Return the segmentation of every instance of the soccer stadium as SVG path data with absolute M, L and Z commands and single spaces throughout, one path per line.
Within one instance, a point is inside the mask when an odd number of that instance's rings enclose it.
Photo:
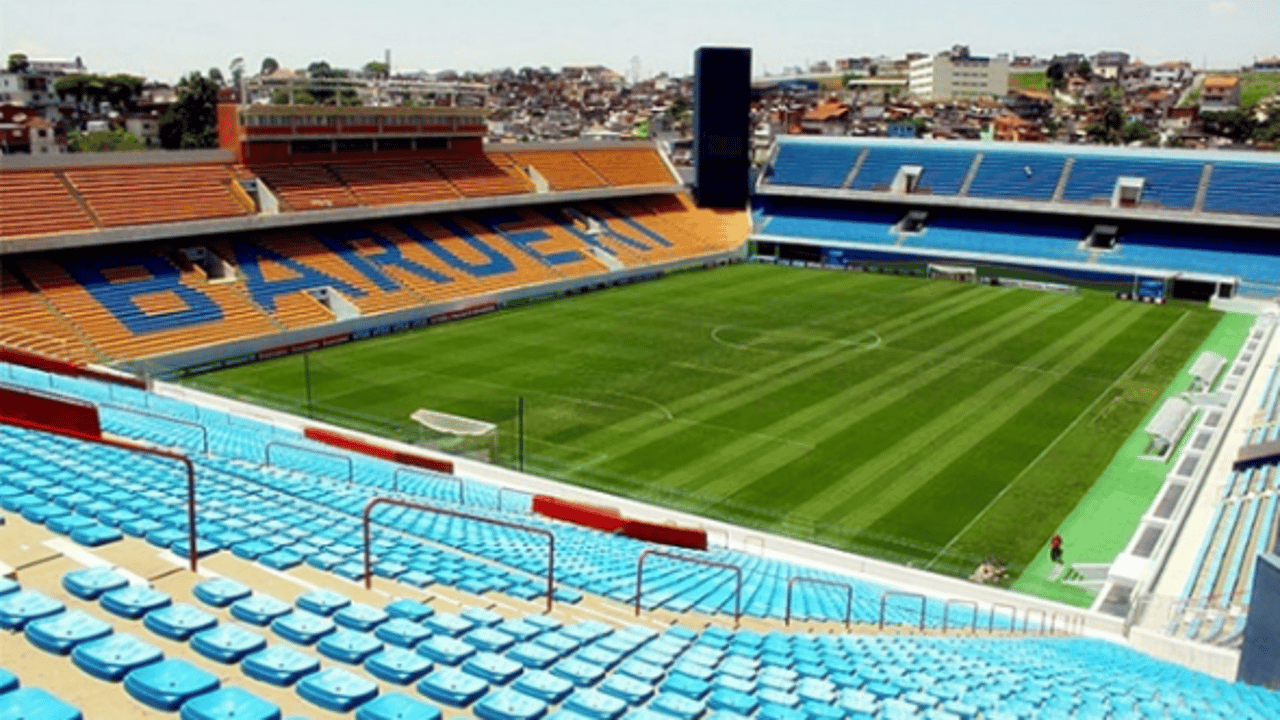
M 692 186 L 658 144 L 631 142 L 484 145 L 484 107 L 451 98 L 434 107 L 219 105 L 217 151 L 0 157 L 0 627 L 0 718 L 441 718 L 607 720 L 1266 718 L 1280 717 L 1280 472 L 1280 244 L 1280 158 L 1253 153 L 797 136 L 777 139 L 762 166 L 748 174 L 745 76 L 739 103 L 707 50 L 701 53 Z

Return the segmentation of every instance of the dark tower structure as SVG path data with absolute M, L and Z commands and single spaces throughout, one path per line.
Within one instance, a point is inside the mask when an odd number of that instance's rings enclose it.
M 702 47 L 695 52 L 694 154 L 695 174 L 695 196 L 699 206 L 742 209 L 746 204 L 749 191 L 749 133 L 751 52 L 749 48 L 728 48 Z

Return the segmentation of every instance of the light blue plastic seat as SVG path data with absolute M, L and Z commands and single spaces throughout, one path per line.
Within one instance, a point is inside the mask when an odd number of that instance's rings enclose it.
M 250 654 L 258 652 L 266 647 L 266 639 L 236 624 L 225 624 L 199 632 L 192 636 L 190 644 L 193 650 L 206 657 L 225 664 L 235 664 Z
M 19 720 L 29 719 L 34 720 L 83 720 L 83 715 L 79 709 L 39 687 L 24 687 L 0 695 L 0 718 Z
M 331 667 L 309 675 L 298 682 L 296 690 L 299 696 L 324 709 L 341 713 L 346 712 L 376 697 L 378 693 L 378 687 L 375 682 L 341 668 Z
M 278 706 L 239 687 L 229 686 L 193 698 L 182 704 L 180 716 L 184 720 L 280 720 L 281 712 Z
M 68 572 L 63 575 L 61 582 L 64 589 L 79 598 L 87 600 L 96 600 L 102 593 L 125 587 L 128 583 L 127 579 L 108 566 L 98 566 L 85 568 Z
M 0 597 L 0 628 L 11 630 L 22 630 L 29 622 L 63 612 L 65 606 L 60 602 L 34 590 L 20 590 Z
M 431 672 L 416 685 L 419 692 L 434 700 L 456 707 L 466 707 L 488 691 L 488 685 L 484 681 L 457 668 L 449 667 Z
M 416 681 L 433 669 L 434 665 L 426 658 L 408 649 L 392 646 L 368 657 L 364 664 L 365 670 L 379 679 L 401 685 L 406 685 Z
M 564 701 L 564 708 L 570 711 L 595 720 L 614 720 L 623 714 L 627 709 L 627 703 L 620 699 L 592 689 L 579 689 Z
M 178 641 L 185 641 L 197 632 L 217 626 L 217 617 L 191 605 L 178 603 L 151 611 L 143 619 L 144 626 L 162 637 Z
M 211 606 L 221 608 L 252 595 L 252 589 L 234 580 L 224 577 L 217 577 L 197 583 L 192 590 L 194 596 L 202 602 Z
M 161 661 L 164 656 L 160 649 L 126 633 L 118 633 L 77 645 L 72 651 L 71 656 L 74 664 L 85 672 L 100 679 L 114 682 L 122 679 L 130 672 L 138 668 Z
M 34 620 L 26 624 L 24 632 L 30 642 L 45 651 L 62 655 L 69 653 L 79 644 L 108 636 L 114 631 L 111 625 L 78 610 L 74 610 Z
M 358 708 L 355 715 L 356 720 L 441 720 L 441 711 L 433 705 L 400 693 L 387 693 L 365 703 Z
M 156 609 L 168 606 L 173 601 L 167 594 L 142 585 L 129 585 L 121 588 L 105 592 L 99 596 L 99 602 L 102 608 L 118 616 L 130 619 L 136 619 Z
M 384 648 L 384 643 L 370 634 L 342 628 L 321 638 L 315 647 L 323 656 L 349 664 L 361 664 L 370 656 Z
M 558 703 L 572 691 L 575 686 L 569 681 L 541 670 L 531 670 L 524 673 L 513 682 L 512 687 L 526 694 L 552 704 Z
M 300 595 L 296 600 L 297 607 L 306 611 L 325 616 L 330 616 L 335 612 L 350 605 L 351 601 L 345 596 L 331 590 L 319 588 Z
M 548 706 L 544 701 L 524 694 L 514 689 L 507 688 L 490 693 L 476 704 L 473 709 L 474 713 L 483 720 L 538 720 L 547 712 Z
M 524 665 L 491 652 L 479 652 L 464 662 L 462 666 L 465 671 L 495 685 L 505 685 L 524 671 Z
M 319 670 L 320 665 L 318 660 L 289 646 L 278 645 L 269 647 L 245 657 L 241 664 L 242 671 L 251 678 L 274 685 L 285 687 L 291 686 L 302 678 Z
M 436 636 L 427 639 L 418 644 L 415 649 L 417 653 L 437 663 L 452 666 L 458 665 L 475 654 L 476 650 L 473 646 L 458 639 L 446 636 Z
M 221 683 L 215 676 L 181 659 L 174 658 L 162 661 L 133 670 L 124 678 L 124 687 L 131 696 L 150 707 L 166 711 L 178 710 L 181 705 L 190 699 L 217 690 Z
M 271 623 L 271 630 L 282 638 L 301 645 L 309 645 L 313 644 L 323 637 L 336 631 L 335 623 L 329 618 L 302 610 L 298 610 L 278 618 Z

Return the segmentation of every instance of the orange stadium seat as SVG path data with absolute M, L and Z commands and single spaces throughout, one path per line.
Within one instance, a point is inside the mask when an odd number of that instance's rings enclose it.
M 577 153 L 570 151 L 540 151 L 538 152 L 510 153 L 511 158 L 518 166 L 532 165 L 547 181 L 552 191 L 558 191 L 605 187 L 610 184 L 584 162 Z
M 322 163 L 305 164 L 276 165 L 255 167 L 254 171 L 289 209 L 297 211 L 357 206 L 360 202 L 347 186 Z
M 611 185 L 620 187 L 644 185 L 672 185 L 677 183 L 671 173 L 654 148 L 647 147 L 591 150 L 579 150 L 578 154 L 589 166 Z
M 42 299 L 38 292 L 34 292 L 21 283 L 18 278 L 6 267 L 0 270 L 0 343 L 69 360 L 80 362 L 98 359 L 93 351 Z
M 441 173 L 463 196 L 472 197 L 519 194 L 531 192 L 533 187 L 510 159 L 501 153 L 489 156 L 464 156 L 432 159 L 432 163 Z
M 229 185 L 235 181 L 229 166 L 214 164 L 194 165 L 114 167 L 70 169 L 63 172 L 102 224 L 108 227 L 195 220 L 251 214 L 252 209 L 246 206 Z
M 93 231 L 97 225 L 70 193 L 53 171 L 0 171 L 0 196 L 5 200 L 0 203 L 0 237 Z
M 405 159 L 361 162 L 332 163 L 328 167 L 337 177 L 345 183 L 361 204 L 371 206 L 426 202 L 457 199 L 460 195 L 435 168 L 421 160 Z

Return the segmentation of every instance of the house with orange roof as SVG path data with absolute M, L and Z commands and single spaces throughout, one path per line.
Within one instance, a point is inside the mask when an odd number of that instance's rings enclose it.
M 1238 109 L 1241 98 L 1242 83 L 1239 78 L 1230 76 L 1209 76 L 1204 80 L 1200 105 L 1201 111 L 1226 111 Z

